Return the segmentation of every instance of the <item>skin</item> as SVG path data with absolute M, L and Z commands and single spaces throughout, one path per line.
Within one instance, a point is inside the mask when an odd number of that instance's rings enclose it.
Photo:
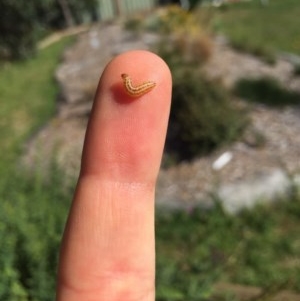
M 154 201 L 155 187 L 163 150 L 170 108 L 171 92 L 171 74 L 165 63 L 155 54 L 145 51 L 130 51 L 115 58 L 107 65 L 101 77 L 96 94 L 87 130 L 82 158 L 82 166 L 64 234 L 61 249 L 58 274 L 56 301 L 155 301 L 155 249 L 154 226 Z M 150 80 L 157 83 L 154 89 L 138 98 L 131 98 L 124 90 L 121 73 L 128 73 L 134 81 L 139 82 Z

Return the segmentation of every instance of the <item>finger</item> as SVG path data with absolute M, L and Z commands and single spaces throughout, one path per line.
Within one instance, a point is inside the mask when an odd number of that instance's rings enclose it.
M 133 300 L 146 301 L 154 301 L 155 256 L 154 235 L 154 196 L 155 184 L 160 164 L 164 143 L 169 113 L 171 93 L 171 77 L 168 67 L 159 57 L 147 51 L 131 51 L 117 57 L 109 63 L 100 79 L 86 135 L 80 175 L 64 235 L 61 251 L 57 292 L 57 301 L 100 301 L 129 301 Z M 154 89 L 138 98 L 133 98 L 125 93 L 121 77 L 122 72 L 129 74 L 134 85 L 150 80 L 156 83 Z

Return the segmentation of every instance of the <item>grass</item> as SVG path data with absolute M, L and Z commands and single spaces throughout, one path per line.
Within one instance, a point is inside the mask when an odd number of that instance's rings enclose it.
M 47 183 L 43 182 L 39 174 L 28 175 L 18 167 L 16 163 L 22 150 L 25 141 L 32 133 L 45 123 L 55 113 L 56 99 L 58 88 L 54 80 L 54 72 L 63 50 L 73 39 L 68 38 L 43 50 L 33 59 L 16 63 L 3 63 L 0 67 L 0 130 L 1 148 L 0 171 L 0 201 L 1 205 L 0 216 L 0 243 L 0 300 L 14 301 L 43 300 L 53 300 L 54 296 L 55 274 L 58 251 L 62 231 L 66 216 L 70 193 L 61 187 L 61 175 L 53 168 Z
M 279 82 L 272 78 L 264 77 L 263 78 L 251 79 L 242 79 L 237 82 L 235 86 L 235 93 L 240 97 L 249 101 L 255 102 L 262 103 L 269 106 L 278 107 L 282 107 L 288 105 L 296 105 L 300 103 L 300 97 L 299 93 L 293 92 L 288 90 L 282 86 Z
M 158 300 L 166 301 L 179 300 L 214 300 L 209 297 L 212 293 L 213 283 L 221 281 L 261 287 L 266 292 L 270 291 L 275 292 L 285 289 L 300 293 L 300 257 L 299 253 L 300 243 L 299 231 L 300 217 L 300 197 L 295 194 L 288 201 L 270 206 L 258 206 L 255 210 L 242 212 L 239 216 L 227 216 L 219 206 L 214 210 L 209 212 L 197 209 L 191 212 L 179 212 L 175 214 L 158 214 L 156 225 L 157 249 L 158 256 L 157 263 L 157 286 Z
M 0 184 L 1 205 L 0 216 L 0 266 L 0 300 L 15 301 L 15 300 L 24 301 L 35 300 L 42 301 L 49 301 L 54 300 L 55 288 L 56 271 L 59 247 L 69 205 L 71 192 L 61 187 L 62 174 L 53 168 L 47 183 L 43 182 L 41 177 L 37 174 L 29 175 L 21 171 L 17 170 L 10 171 L 1 177 Z
M 243 212 L 236 216 L 227 215 L 218 204 L 214 210 L 207 211 L 198 209 L 188 211 L 168 212 L 157 211 L 156 219 L 157 283 L 157 301 L 210 301 L 214 300 L 223 301 L 236 299 L 219 296 L 217 300 L 212 297 L 214 284 L 220 281 L 261 287 L 265 293 L 275 293 L 282 290 L 290 290 L 300 293 L 300 239 L 299 235 L 300 217 L 300 195 L 295 192 L 284 202 L 277 202 L 272 205 L 258 206 L 253 210 Z M 59 245 L 68 209 L 71 191 L 67 191 L 60 186 L 61 175 L 54 166 L 47 184 L 43 183 L 38 175 L 29 176 L 15 173 L 10 181 L 11 189 L 4 190 L 1 199 L 0 224 L 0 235 L 6 239 L 0 240 L 0 267 L 2 272 L 0 276 L 0 299 L 9 301 L 18 300 L 26 301 L 33 300 L 53 300 L 55 273 Z
M 5 63 L 0 66 L 0 128 L 1 150 L 1 165 L 5 164 L 13 161 L 23 142 L 28 136 L 32 132 L 47 121 L 55 112 L 56 100 L 58 88 L 54 80 L 54 72 L 63 49 L 70 43 L 72 39 L 66 39 L 43 50 L 33 59 L 16 63 Z
M 262 6 L 259 0 L 238 3 L 226 6 L 222 9 L 211 11 L 212 15 L 212 25 L 217 32 L 225 34 L 230 40 L 232 45 L 242 50 L 245 50 L 263 57 L 272 62 L 277 51 L 282 51 L 291 52 L 300 55 L 300 39 L 299 35 L 300 21 L 300 8 L 298 0 L 270 0 L 268 6 Z

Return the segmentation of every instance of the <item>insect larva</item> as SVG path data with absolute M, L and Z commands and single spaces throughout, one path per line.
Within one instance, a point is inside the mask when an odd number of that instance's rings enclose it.
M 128 74 L 121 74 L 121 76 L 123 80 L 124 87 L 128 95 L 129 95 L 133 97 L 138 97 L 144 94 L 149 92 L 151 90 L 156 86 L 156 83 L 154 82 L 148 81 L 141 84 L 137 86 L 133 86 L 132 83 L 131 79 Z

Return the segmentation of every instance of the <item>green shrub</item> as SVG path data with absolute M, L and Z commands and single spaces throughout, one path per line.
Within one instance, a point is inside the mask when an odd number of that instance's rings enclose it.
M 279 107 L 287 105 L 294 105 L 300 103 L 300 96 L 297 92 L 290 91 L 285 88 L 276 80 L 267 76 L 262 78 L 250 79 L 242 79 L 237 82 L 235 86 L 235 92 L 238 96 L 246 99 L 250 101 L 262 103 L 271 106 Z
M 202 210 L 195 210 L 190 212 L 180 211 L 171 213 L 163 212 L 158 212 L 156 218 L 156 240 L 157 252 L 156 275 L 156 300 L 161 301 L 177 301 L 189 300 L 193 301 L 204 300 L 211 300 L 212 288 L 213 283 L 217 280 L 222 268 L 223 258 L 218 258 L 214 253 L 221 243 L 215 242 L 211 239 L 213 235 L 220 235 L 210 229 L 213 227 L 220 229 L 220 224 L 225 227 L 227 221 L 221 211 L 216 211 L 212 214 Z M 227 252 L 227 243 L 226 242 L 220 252 Z M 205 228 L 201 227 L 205 224 Z
M 200 70 L 203 65 L 211 55 L 213 44 L 210 37 L 201 27 L 193 14 L 183 11 L 178 8 L 170 7 L 161 18 L 166 27 L 163 27 L 165 32 L 170 33 L 161 40 L 163 41 L 158 44 L 156 52 L 163 58 L 170 67 L 173 77 L 172 105 L 166 143 L 166 155 L 164 159 L 164 165 L 170 164 L 179 160 L 190 160 L 197 156 L 206 154 L 223 145 L 236 139 L 242 132 L 248 120 L 243 112 L 234 105 L 228 91 L 222 87 L 220 83 L 208 80 Z
M 259 205 L 251 210 L 243 210 L 238 216 L 227 215 L 218 202 L 213 210 L 203 210 L 203 208 L 195 208 L 179 212 L 157 212 L 156 221 L 157 277 L 157 301 L 209 300 L 241 300 L 227 297 L 224 291 L 212 291 L 213 285 L 219 281 L 261 287 L 264 295 L 273 289 L 278 292 L 282 290 L 291 290 L 300 293 L 299 246 L 300 241 L 299 236 L 300 199 L 299 195 L 291 193 L 288 199 L 275 202 L 271 205 Z
M 34 16 L 36 13 L 34 5 L 30 4 L 26 1 L 1 1 L 0 4 L 1 17 L 0 20 L 0 56 L 4 57 L 17 58 L 23 58 L 29 56 L 33 54 L 35 50 L 36 40 L 36 23 Z
M 2 152 L 0 162 L 0 301 L 29 301 L 54 300 L 56 271 L 58 251 L 70 196 L 68 189 L 62 189 L 62 175 L 56 170 L 55 165 L 48 173 L 49 177 L 46 183 L 38 173 L 30 176 L 18 166 L 23 143 L 31 133 L 45 123 L 54 112 L 54 102 L 57 90 L 53 80 L 53 73 L 59 57 L 63 50 L 73 39 L 65 39 L 60 42 L 42 50 L 36 57 L 25 62 L 16 62 L 3 65 L 0 74 L 1 115 L 0 134 Z
M 172 105 L 166 143 L 166 150 L 165 163 L 183 160 L 190 160 L 197 156 L 206 154 L 223 145 L 236 139 L 242 132 L 247 123 L 246 114 L 236 107 L 231 100 L 229 93 L 221 84 L 207 79 L 200 69 L 205 59 L 198 56 L 185 55 L 185 48 L 178 47 L 179 44 L 159 45 L 158 51 L 159 55 L 166 61 L 171 70 L 173 77 Z M 198 52 L 202 51 L 198 48 Z
M 0 3 L 0 10 L 1 14 L 0 23 L 0 58 L 9 59 L 23 59 L 31 56 L 35 53 L 38 39 L 44 34 L 50 30 L 63 28 L 68 25 L 64 14 L 62 8 L 58 5 L 59 1 L 53 0 L 47 0 L 43 1 L 35 0 L 31 1 L 21 0 L 16 1 L 6 0 L 2 0 Z M 93 14 L 97 5 L 97 1 L 95 0 L 82 1 L 74 0 L 68 0 L 68 6 L 70 11 L 70 15 L 74 23 L 82 23 L 83 21 L 84 14 Z
M 196 156 L 205 154 L 235 139 L 240 135 L 246 124 L 245 114 L 238 109 L 232 104 L 228 92 L 217 83 L 207 80 L 201 72 L 195 70 L 188 69 L 176 74 L 174 78 L 172 103 L 166 149 L 172 153 L 175 151 L 179 159 L 190 159 Z
M 294 66 L 294 75 L 296 76 L 300 76 L 300 63 L 296 63 Z
M 67 209 L 70 197 L 69 191 L 62 189 L 60 184 L 61 176 L 57 171 L 52 170 L 52 176 L 46 184 L 38 175 L 31 177 L 17 171 L 7 174 L 6 178 L 2 178 L 0 190 L 1 200 L 0 223 L 0 271 L 0 300 L 13 301 L 19 300 L 22 301 L 37 300 L 50 301 L 54 300 L 57 261 L 62 233 L 67 213 Z
M 124 24 L 124 29 L 130 31 L 131 31 L 137 34 L 142 30 L 144 26 L 143 25 L 143 18 L 140 16 L 136 16 L 126 19 L 125 23 Z
M 181 8 L 180 6 L 176 5 L 170 5 L 162 9 L 158 10 L 157 12 L 151 15 L 145 20 L 144 24 L 146 29 L 157 32 L 161 34 L 170 35 L 185 35 L 196 38 L 196 36 L 207 35 L 203 28 L 207 28 L 207 19 L 204 20 L 203 18 L 193 12 L 190 12 Z
M 189 3 L 189 9 L 192 10 L 196 9 L 203 1 L 204 0 L 190 0 L 188 1 Z
M 168 34 L 172 34 L 180 31 L 180 32 L 184 31 L 186 32 L 192 28 L 199 27 L 199 24 L 197 20 L 194 15 L 181 8 L 177 5 L 171 5 L 158 12 L 153 18 L 151 24 L 149 28 L 157 32 Z

